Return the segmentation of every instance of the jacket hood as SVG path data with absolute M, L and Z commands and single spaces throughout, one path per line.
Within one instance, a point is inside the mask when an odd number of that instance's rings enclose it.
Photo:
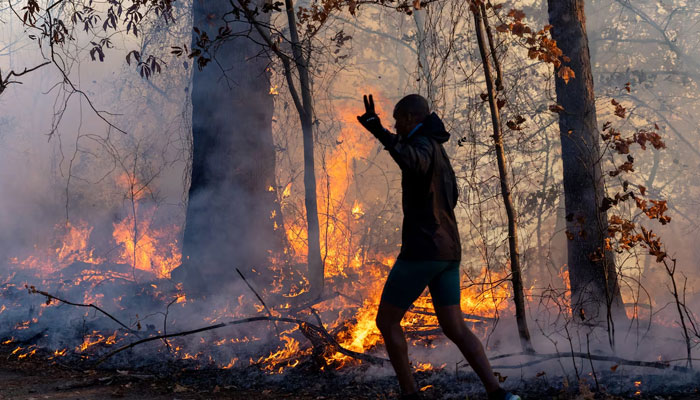
M 436 113 L 433 112 L 428 116 L 425 119 L 422 124 L 423 124 L 419 130 L 420 133 L 426 136 L 431 137 L 439 143 L 446 143 L 451 135 L 447 132 L 443 123 Z

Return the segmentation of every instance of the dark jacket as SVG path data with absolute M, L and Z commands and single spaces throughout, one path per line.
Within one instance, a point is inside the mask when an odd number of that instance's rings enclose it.
M 379 138 L 401 169 L 402 173 L 402 204 L 403 210 L 402 247 L 398 258 L 408 260 L 461 260 L 461 244 L 454 210 L 458 197 L 458 189 L 454 172 L 442 144 L 448 140 L 450 135 L 437 115 L 433 112 L 413 134 L 406 138 L 400 138 L 396 135 L 387 132 Z

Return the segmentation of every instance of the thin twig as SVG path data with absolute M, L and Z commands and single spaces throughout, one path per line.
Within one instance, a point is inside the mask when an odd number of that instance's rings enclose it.
M 270 317 L 273 317 L 273 315 L 270 309 L 269 309 L 264 301 L 260 295 L 255 290 L 242 273 L 237 267 L 236 270 L 239 275 L 253 293 L 264 307 Z M 281 333 L 276 323 L 277 322 L 273 322 L 278 338 L 281 334 Z
M 592 372 L 596 386 L 596 390 L 600 393 L 600 387 L 594 367 L 590 351 L 590 344 L 589 335 L 587 332 L 586 336 L 587 346 L 587 353 Z
M 139 337 L 138 332 L 129 327 L 101 308 L 91 303 L 89 304 L 76 303 L 63 299 L 57 297 L 44 291 L 39 290 L 33 286 L 25 285 L 30 294 L 40 294 L 50 299 L 56 300 L 63 303 L 79 307 L 84 307 L 93 308 L 100 312 L 120 325 L 132 333 Z
M 164 313 L 163 329 L 163 333 L 167 335 L 167 320 L 170 306 L 175 303 L 178 299 L 178 297 L 174 299 L 167 305 L 165 315 Z M 163 341 L 167 347 L 168 351 L 172 353 L 172 350 L 170 345 L 167 339 L 163 339 Z

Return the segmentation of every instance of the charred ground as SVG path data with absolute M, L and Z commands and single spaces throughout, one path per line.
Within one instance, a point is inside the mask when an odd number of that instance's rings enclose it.
M 209 368 L 180 360 L 174 362 L 156 363 L 138 368 L 93 368 L 88 364 L 79 360 L 51 360 L 49 354 L 39 352 L 30 358 L 19 359 L 13 352 L 17 344 L 0 345 L 0 357 L 4 360 L 0 367 L 0 399 L 80 399 L 91 400 L 115 398 L 136 399 L 279 399 L 384 399 L 399 398 L 393 375 L 379 375 L 364 365 L 340 372 L 319 370 L 310 359 L 301 361 L 301 365 L 280 375 L 271 375 L 253 367 L 228 369 Z M 697 376 L 642 371 L 643 374 L 604 373 L 597 377 L 604 390 L 594 395 L 592 377 L 579 385 L 566 384 L 562 378 L 542 376 L 534 379 L 521 378 L 530 372 L 525 370 L 510 370 L 506 381 L 526 399 L 700 399 L 700 381 Z M 417 373 L 426 399 L 485 399 L 476 376 L 463 368 L 456 373 L 454 369 L 444 369 Z M 635 382 L 644 382 L 636 387 Z

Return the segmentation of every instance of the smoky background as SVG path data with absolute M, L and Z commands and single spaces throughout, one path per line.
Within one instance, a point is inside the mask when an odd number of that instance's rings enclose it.
M 111 258 L 126 244 L 114 239 L 115 226 L 123 220 L 147 223 L 137 231 L 166 231 L 153 242 L 171 249 L 168 254 L 176 258 L 184 224 L 191 163 L 191 79 L 197 68 L 188 58 L 170 55 L 171 47 L 191 42 L 191 2 L 176 2 L 174 23 L 164 25 L 155 19 L 137 39 L 128 35 L 116 36 L 104 62 L 92 61 L 86 46 L 91 38 L 79 30 L 63 55 L 67 74 L 86 96 L 69 92 L 55 67 L 45 67 L 0 94 L 0 267 L 0 282 L 38 284 L 49 275 L 17 274 L 17 263 L 44 249 L 55 249 L 67 224 L 91 226 L 88 246 L 96 257 Z M 463 246 L 462 284 L 486 293 L 478 303 L 491 302 L 493 317 L 503 317 L 497 325 L 479 331 L 489 348 L 505 352 L 517 350 L 507 295 L 507 274 L 507 223 L 498 195 L 499 183 L 488 128 L 490 117 L 481 96 L 484 84 L 467 5 L 458 0 L 432 3 L 425 12 L 410 16 L 377 7 L 363 6 L 356 17 L 345 14 L 332 17 L 315 39 L 312 58 L 318 191 L 322 234 L 335 214 L 347 219 L 337 234 L 342 240 L 343 263 L 326 266 L 340 277 L 356 254 L 349 249 L 360 248 L 363 262 L 379 262 L 398 253 L 401 217 L 399 172 L 381 146 L 354 121 L 362 111 L 361 94 L 374 93 L 384 125 L 391 128 L 393 103 L 413 91 L 427 96 L 453 136 L 445 146 L 457 173 L 461 192 L 458 213 Z M 700 299 L 697 292 L 698 148 L 698 56 L 698 6 L 689 1 L 620 1 L 587 1 L 587 22 L 600 125 L 609 120 L 628 131 L 658 123 L 668 149 L 635 151 L 635 182 L 668 201 L 672 224 L 653 227 L 673 253 L 685 278 L 686 304 L 696 310 Z M 505 141 L 519 222 L 530 319 L 537 319 L 542 348 L 551 346 L 553 338 L 586 343 L 563 332 L 570 320 L 561 316 L 561 296 L 566 290 L 566 243 L 557 116 L 547 110 L 555 102 L 552 67 L 527 59 L 527 50 L 508 37 L 500 38 L 508 101 L 503 121 L 522 115 L 527 119 L 523 131 L 509 131 Z M 300 127 L 278 62 L 270 61 L 270 92 L 274 97 L 273 137 L 276 149 L 276 185 L 288 240 L 303 235 L 304 216 Z M 651 318 L 677 328 L 663 269 L 639 249 L 637 256 L 618 255 L 624 302 L 641 304 L 629 326 L 621 328 L 635 339 L 624 342 L 624 353 L 644 356 L 643 339 L 657 334 L 648 330 Z M 2 6 L 0 62 L 3 71 L 41 63 L 41 52 L 22 33 L 22 25 Z M 244 283 L 236 279 L 226 293 L 212 297 L 210 322 L 260 311 L 239 297 L 253 298 Z M 169 297 L 149 292 L 120 315 L 133 324 L 152 314 L 143 324 L 159 329 Z M 2 312 L 3 336 L 11 336 L 16 324 L 39 311 L 44 298 L 25 296 L 17 312 Z M 122 61 L 133 48 L 160 58 L 163 70 L 143 80 L 137 68 Z M 504 8 L 522 8 L 533 27 L 547 24 L 546 3 L 537 0 L 505 2 Z M 413 346 L 411 352 L 434 365 L 458 362 L 449 347 L 436 352 Z M 275 338 L 275 330 L 239 327 L 230 336 Z M 114 280 L 96 301 L 134 295 Z M 673 341 L 655 341 L 663 358 L 676 358 L 684 352 Z M 202 321 L 179 313 L 174 305 L 167 315 L 185 330 Z M 188 339 L 188 354 L 207 351 L 206 343 L 222 339 L 207 337 L 204 344 L 197 338 Z M 629 117 L 621 121 L 613 115 L 612 97 L 629 107 Z M 239 355 L 258 351 L 231 347 L 217 362 L 223 364 Z M 92 319 L 81 311 L 66 311 L 72 324 Z M 352 293 L 377 297 L 378 293 L 343 282 Z M 68 341 L 49 333 L 50 347 L 63 348 Z M 107 121 L 127 134 L 108 126 L 87 104 L 86 95 Z M 167 270 L 138 278 L 143 282 L 167 277 Z M 138 266 L 124 267 L 122 279 L 135 278 Z M 613 194 L 623 181 L 610 179 L 607 190 Z M 277 14 L 272 21 L 284 33 L 284 19 Z M 425 37 L 415 26 L 424 17 Z M 64 316 L 35 331 L 59 325 Z M 325 322 L 339 316 L 331 312 L 322 315 Z M 362 215 L 351 212 L 356 203 L 362 205 Z M 622 212 L 642 221 L 632 208 Z M 351 38 L 338 46 L 340 32 Z

